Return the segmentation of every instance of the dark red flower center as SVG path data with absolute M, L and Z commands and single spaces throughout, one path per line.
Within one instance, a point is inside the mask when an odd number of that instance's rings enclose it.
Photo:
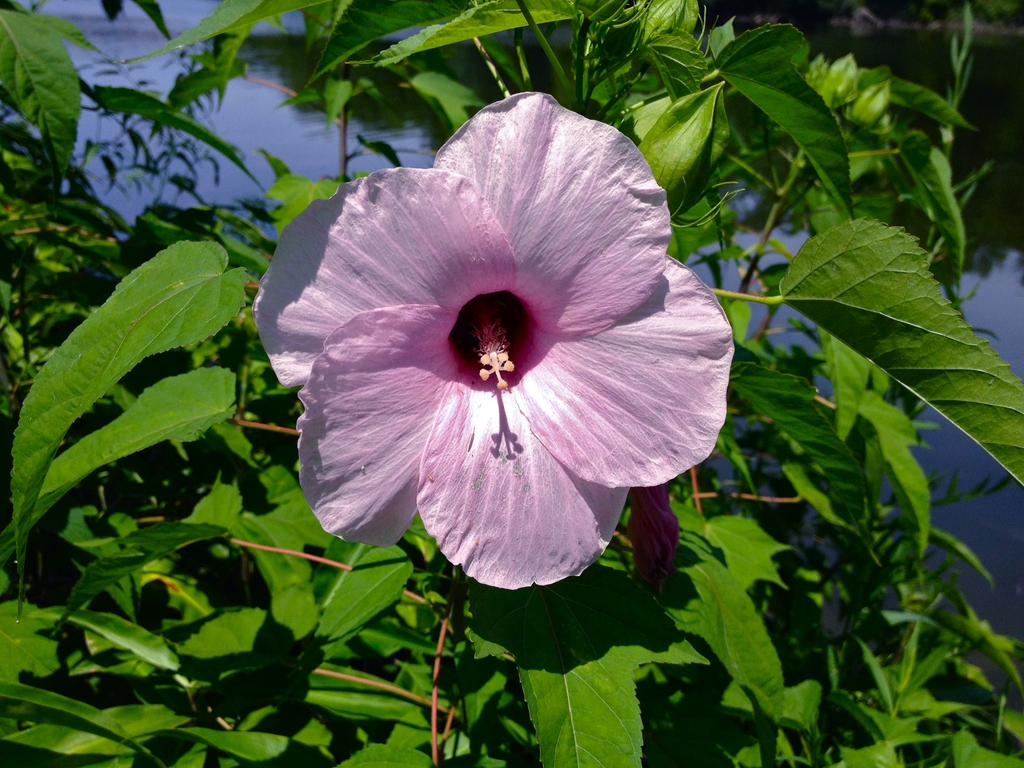
M 449 340 L 460 356 L 470 365 L 478 368 L 480 376 L 485 382 L 495 375 L 498 389 L 503 390 L 509 386 L 502 373 L 514 371 L 515 366 L 510 358 L 516 345 L 521 342 L 526 326 L 526 314 L 522 302 L 510 292 L 502 291 L 476 296 L 463 306 L 449 336 Z

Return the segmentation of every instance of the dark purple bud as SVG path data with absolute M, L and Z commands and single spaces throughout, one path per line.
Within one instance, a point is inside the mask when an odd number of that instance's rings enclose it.
M 679 526 L 677 518 L 671 509 L 667 485 L 663 484 L 652 487 L 632 487 L 629 492 L 632 510 L 627 526 L 627 533 L 632 544 L 635 564 L 641 576 L 661 591 L 664 580 L 676 570 L 672 562 L 679 539 Z

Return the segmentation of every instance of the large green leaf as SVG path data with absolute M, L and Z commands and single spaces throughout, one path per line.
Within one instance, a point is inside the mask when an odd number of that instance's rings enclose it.
M 217 367 L 200 369 L 164 379 L 145 390 L 125 412 L 111 423 L 85 437 L 55 459 L 48 472 L 36 506 L 36 514 L 41 515 L 71 488 L 96 469 L 124 456 L 140 451 L 166 439 L 194 440 L 207 428 L 234 415 L 235 375 L 226 369 Z
M 449 22 L 433 24 L 387 49 L 372 59 L 379 67 L 397 63 L 414 53 L 518 27 L 524 27 L 527 23 L 515 0 L 488 0 L 477 5 L 473 5 Z M 526 4 L 537 24 L 572 18 L 574 4 L 569 0 L 530 0 Z
M 740 396 L 749 401 L 758 412 L 768 417 L 805 451 L 823 472 L 829 483 L 829 497 L 833 509 L 847 523 L 856 526 L 861 519 L 866 503 L 866 493 L 862 472 L 851 452 L 839 437 L 820 405 L 814 401 L 815 391 L 805 380 L 750 363 L 741 363 L 734 366 L 731 383 Z
M 354 549 L 347 562 L 354 567 L 351 571 L 341 571 L 323 600 L 324 608 L 316 636 L 326 643 L 334 643 L 345 639 L 375 616 L 398 600 L 413 569 L 412 563 L 399 547 L 381 548 L 360 545 Z
M 351 0 L 342 4 L 343 14 L 337 22 L 326 45 L 313 77 L 322 75 L 348 59 L 371 42 L 386 35 L 416 26 L 427 26 L 454 19 L 470 4 L 464 0 L 392 0 L 384 4 L 378 0 Z
M 71 424 L 141 360 L 152 354 L 205 339 L 234 317 L 244 302 L 245 270 L 235 269 L 225 272 L 228 257 L 220 246 L 210 243 L 188 242 L 171 246 L 127 276 L 117 287 L 109 300 L 88 318 L 58 348 L 36 378 L 22 408 L 13 448 L 14 470 L 11 483 L 14 510 L 13 529 L 19 555 L 23 553 L 28 530 L 37 519 L 35 509 L 38 496 L 56 450 Z M 12 548 L 8 538 L 0 544 L 0 562 L 5 562 Z
M 18 605 L 15 601 L 0 603 L 0 680 L 18 681 L 20 672 L 24 671 L 39 677 L 45 677 L 60 668 L 60 663 L 57 657 L 57 641 L 41 635 L 38 632 L 52 629 L 54 623 L 53 618 L 38 614 L 33 606 L 26 604 L 24 613 L 19 622 L 17 614 Z
M 998 753 L 980 746 L 974 736 L 967 730 L 962 730 L 952 738 L 953 768 L 1020 768 L 1022 763 L 1018 758 Z
M 779 722 L 784 710 L 784 688 L 781 663 L 755 606 L 739 582 L 724 565 L 710 555 L 705 544 L 688 533 L 679 551 L 684 563 L 683 567 L 666 581 L 661 602 L 680 628 L 697 635 L 706 641 L 733 679 L 747 695 L 753 710 L 760 743 L 763 764 L 771 765 L 774 759 L 775 729 L 772 724 Z
M 806 43 L 801 32 L 789 25 L 767 25 L 746 32 L 725 46 L 717 58 L 716 65 L 722 77 L 780 125 L 805 152 L 827 190 L 848 212 L 852 211 L 849 165 L 846 147 L 838 123 L 820 95 L 803 80 L 793 64 L 793 58 Z
M 196 26 L 186 31 L 157 49 L 132 61 L 140 61 L 168 53 L 196 43 L 222 33 L 233 32 L 290 11 L 298 10 L 322 3 L 324 0 L 223 0 L 215 9 Z
M 30 686 L 0 680 L 0 717 L 59 725 L 88 733 L 128 745 L 133 749 L 146 755 L 162 768 L 163 763 L 151 755 L 148 750 L 133 740 L 116 720 L 103 712 L 89 705 L 61 695 Z
M 136 115 L 152 121 L 156 124 L 171 127 L 197 138 L 222 154 L 258 184 L 258 180 L 250 172 L 235 148 L 204 126 L 165 102 L 135 89 L 107 86 L 98 86 L 92 90 L 99 105 L 112 111 Z
M 86 567 L 80 579 L 73 587 L 64 611 L 65 618 L 87 604 L 93 597 L 144 565 L 191 543 L 224 535 L 228 531 L 218 526 L 172 522 L 162 522 L 150 527 L 130 534 L 118 541 L 124 548 L 120 554 L 95 560 Z
M 902 229 L 888 227 L 876 221 L 860 219 L 840 223 L 806 242 L 794 260 L 780 286 L 786 302 L 883 369 L 949 419 L 994 456 L 1018 482 L 1024 482 L 1024 385 L 986 341 L 977 336 L 954 307 L 944 298 L 928 270 L 924 253 Z
M 926 135 L 918 131 L 910 131 L 900 143 L 900 153 L 916 184 L 916 189 L 920 202 L 930 218 L 944 238 L 947 251 L 952 258 L 954 278 L 959 279 L 962 270 L 966 240 L 966 234 L 959 204 L 953 191 L 950 165 L 942 151 L 933 146 Z
M 707 518 L 700 514 L 691 505 L 676 511 L 680 518 L 681 527 L 704 536 L 709 542 L 722 551 L 728 568 L 744 590 L 748 589 L 758 580 L 771 582 L 785 588 L 771 557 L 790 548 L 769 536 L 753 519 L 729 515 L 719 515 Z
M 642 743 L 640 709 L 634 691 L 634 672 L 639 664 L 656 661 L 673 664 L 698 663 L 704 660 L 685 642 L 653 598 L 621 572 L 594 565 L 581 575 L 555 584 L 508 591 L 473 583 L 470 588 L 473 633 L 478 657 L 504 648 L 515 655 L 545 768 L 596 766 L 611 768 L 640 765 Z
M 61 176 L 66 170 L 75 144 L 80 113 L 80 92 L 77 72 L 61 40 L 68 39 L 79 45 L 91 48 L 82 35 L 70 22 L 51 16 L 0 9 L 0 80 L 15 103 L 30 121 L 39 128 L 47 145 L 56 175 Z

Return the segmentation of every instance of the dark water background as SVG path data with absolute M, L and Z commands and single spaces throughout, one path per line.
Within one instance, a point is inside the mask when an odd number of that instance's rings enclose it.
M 991 343 L 1019 376 L 1024 374 L 1024 89 L 1024 45 L 1019 37 L 976 36 L 974 72 L 960 111 L 980 130 L 958 133 L 953 163 L 955 180 L 992 159 L 995 169 L 980 185 L 964 213 L 970 244 L 964 283 L 966 290 L 976 287 L 975 297 L 964 306 L 967 320 L 990 335 Z M 978 554 L 995 579 L 994 589 L 975 571 L 964 567 L 961 582 L 978 613 L 998 631 L 1024 638 L 1024 489 L 1014 484 L 992 496 L 933 508 L 933 524 L 956 535 Z M 237 146 L 265 190 L 274 180 L 269 165 L 253 152 L 261 148 L 285 161 L 293 172 L 315 178 L 336 175 L 339 163 L 339 135 L 336 127 L 326 131 L 322 114 L 309 107 L 278 107 L 284 96 L 270 87 L 237 79 L 230 84 L 221 106 L 205 118 L 226 140 Z M 114 84 L 143 85 L 166 96 L 181 68 L 172 55 L 136 65 L 110 65 L 111 61 L 137 56 L 159 47 L 164 39 L 134 5 L 126 4 L 126 13 L 111 24 L 102 14 L 98 0 L 51 0 L 44 10 L 74 20 L 108 60 L 74 50 L 75 63 L 88 65 L 86 79 Z M 861 66 L 889 65 L 896 75 L 929 86 L 943 95 L 951 78 L 948 36 L 941 33 L 904 31 L 858 36 L 846 30 L 826 30 L 810 37 L 812 54 L 823 53 L 830 59 L 852 52 Z M 386 78 L 382 88 L 396 108 L 358 114 L 348 131 L 350 152 L 358 135 L 392 144 L 405 165 L 430 167 L 432 153 L 445 139 L 443 130 L 426 105 L 410 91 L 388 86 Z M 959 472 L 960 489 L 968 489 L 987 477 L 1000 478 L 1006 473 L 984 450 L 933 412 L 941 428 L 923 433 L 930 447 L 916 450 L 927 471 L 945 475 L 934 497 L 943 495 L 952 472 Z M 239 54 L 249 66 L 249 74 L 301 90 L 308 74 L 302 39 L 261 25 Z M 263 191 L 227 161 L 221 164 L 219 186 L 214 186 L 212 173 L 205 171 L 199 193 L 208 199 L 225 203 Z M 194 25 L 214 7 L 210 0 L 177 0 L 162 4 L 172 35 Z M 466 46 L 450 62 L 462 80 L 493 99 L 498 96 L 474 49 Z M 161 189 L 122 192 L 114 188 L 104 197 L 128 216 L 139 214 Z M 87 112 L 80 126 L 80 143 L 110 131 Z M 370 171 L 388 164 L 373 154 L 354 158 L 348 171 Z M 795 250 L 806 237 L 799 231 L 785 238 Z M 301 19 L 286 17 L 286 25 L 300 32 Z

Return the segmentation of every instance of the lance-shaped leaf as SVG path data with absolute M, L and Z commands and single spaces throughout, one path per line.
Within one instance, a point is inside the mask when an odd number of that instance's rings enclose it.
M 884 370 L 958 426 L 996 458 L 1018 482 L 1024 483 L 1024 388 L 1020 379 L 985 341 L 976 335 L 960 314 L 941 294 L 927 267 L 924 253 L 902 229 L 888 227 L 876 221 L 860 219 L 840 223 L 804 243 L 780 285 L 785 301 Z
M 959 279 L 963 264 L 966 235 L 959 204 L 952 189 L 951 170 L 949 163 L 942 151 L 932 145 L 926 135 L 918 131 L 910 131 L 900 143 L 900 153 L 915 182 L 917 194 L 922 205 L 944 239 L 947 251 L 952 258 L 954 278 Z
M 515 0 L 489 0 L 473 6 L 446 23 L 433 24 L 387 49 L 372 59 L 379 67 L 397 63 L 414 53 L 518 27 L 525 27 L 527 23 Z M 527 6 L 537 24 L 572 18 L 574 4 L 568 0 L 529 0 Z
M 640 709 L 634 691 L 634 672 L 639 664 L 654 661 L 674 664 L 697 663 L 705 661 L 684 640 L 654 599 L 623 573 L 595 565 L 581 575 L 553 584 L 508 591 L 473 583 L 469 589 L 477 657 L 505 649 L 515 655 L 545 768 L 600 766 L 604 768 L 639 767 L 642 744 Z
M 245 271 L 239 268 L 226 272 L 227 256 L 222 247 L 205 241 L 175 244 L 132 272 L 119 284 L 108 301 L 81 324 L 55 352 L 37 376 L 21 410 L 13 448 L 14 471 L 12 477 L 13 522 L 18 554 L 22 554 L 38 496 L 55 452 L 72 423 L 139 361 L 150 355 L 207 338 L 235 316 L 244 302 Z
M 822 98 L 799 74 L 792 62 L 794 55 L 806 44 L 801 32 L 789 25 L 767 25 L 744 33 L 724 47 L 717 57 L 716 65 L 723 78 L 780 125 L 804 151 L 828 191 L 848 212 L 852 211 L 849 165 L 846 147 L 837 121 Z
M 741 363 L 734 366 L 731 383 L 739 395 L 750 402 L 758 412 L 768 417 L 792 439 L 801 446 L 822 471 L 830 484 L 829 497 L 833 509 L 847 523 L 856 526 L 861 519 L 866 503 L 866 493 L 861 468 L 815 400 L 815 391 L 805 380 L 750 363 Z
M 0 717 L 59 725 L 99 736 L 127 746 L 148 756 L 155 764 L 164 768 L 164 764 L 144 747 L 131 738 L 116 720 L 103 712 L 89 705 L 61 695 L 30 686 L 0 680 Z
M 725 566 L 709 554 L 705 544 L 691 534 L 684 534 L 684 546 L 680 548 L 677 563 L 681 559 L 683 567 L 667 580 L 660 601 L 679 627 L 704 639 L 731 676 L 747 695 L 752 706 L 764 765 L 771 765 L 774 761 L 775 727 L 784 712 L 784 686 L 781 663 L 755 606 L 741 585 Z
M 425 0 L 394 0 L 385 5 L 378 0 L 352 0 L 341 6 L 344 10 L 336 22 L 313 77 L 317 77 L 329 71 L 378 38 L 416 26 L 429 26 L 452 20 L 465 10 L 469 4 L 466 0 L 439 0 L 432 2 Z
M 917 111 L 943 124 L 972 130 L 976 129 L 958 111 L 937 93 L 921 85 L 893 76 L 888 66 L 883 66 L 862 71 L 858 79 L 858 85 L 862 89 L 874 84 L 885 82 L 889 83 L 891 103 Z
M 151 527 L 131 533 L 120 540 L 124 549 L 119 555 L 97 559 L 88 565 L 79 581 L 73 587 L 64 611 L 65 618 L 87 604 L 91 599 L 110 586 L 144 565 L 191 543 L 224 535 L 228 532 L 219 526 L 173 522 L 162 522 Z
M 16 105 L 41 132 L 57 178 L 66 171 L 75 143 L 80 112 L 80 92 L 77 72 L 62 42 L 63 38 L 83 47 L 92 48 L 76 27 L 66 20 L 51 16 L 0 9 L 0 81 Z
M 230 417 L 234 410 L 235 374 L 223 368 L 204 368 L 164 379 L 145 390 L 123 414 L 107 425 L 85 437 L 55 459 L 46 477 L 34 514 L 37 519 L 71 488 L 96 469 L 127 455 L 140 451 L 167 439 L 187 441 L 197 439 L 205 429 Z
M 190 135 L 205 143 L 225 156 L 252 179 L 259 183 L 247 168 L 235 148 L 207 128 L 170 105 L 165 103 L 154 97 L 134 89 L 108 86 L 97 86 L 92 92 L 99 105 L 113 111 L 136 115 L 152 121 L 156 124 L 174 128 Z
M 233 32 L 245 27 L 250 27 L 261 21 L 275 17 L 281 14 L 319 4 L 324 0 L 224 0 L 206 17 L 196 26 L 187 30 L 157 49 L 132 61 L 141 61 L 168 53 L 196 43 L 222 33 Z
M 329 768 L 333 763 L 316 748 L 281 735 L 254 731 L 225 731 L 193 727 L 159 731 L 154 735 L 208 745 L 224 753 L 245 767 L 260 768 Z
M 127 650 L 154 667 L 175 671 L 180 665 L 176 655 L 162 638 L 116 615 L 80 609 L 67 618 L 67 622 L 95 633 L 108 640 L 116 647 Z M 56 608 L 54 612 L 59 613 L 60 609 Z

